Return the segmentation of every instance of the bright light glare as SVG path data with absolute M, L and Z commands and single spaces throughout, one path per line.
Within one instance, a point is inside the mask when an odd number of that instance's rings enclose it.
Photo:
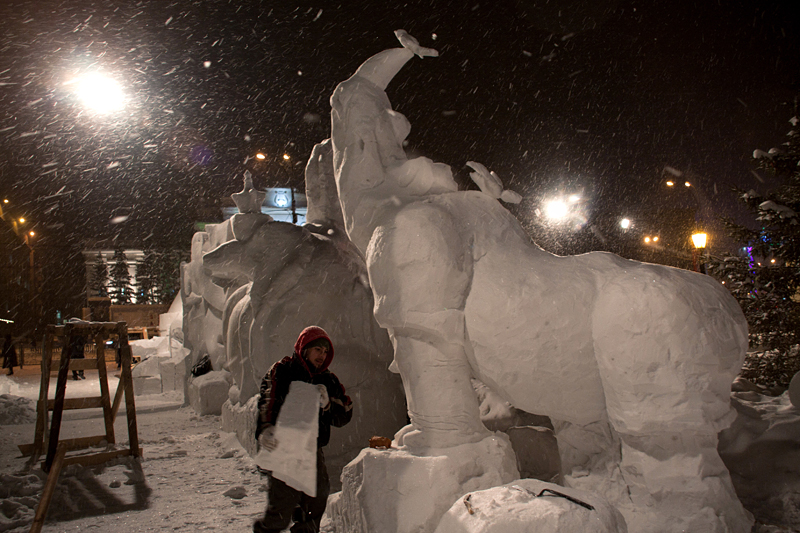
M 283 154 L 283 159 L 287 161 L 291 158 L 290 157 L 288 154 Z
M 569 198 L 569 202 L 572 203 L 577 203 L 581 199 L 579 195 L 571 195 Z
M 667 181 L 666 184 L 669 188 L 670 187 L 674 186 L 674 182 L 672 181 Z
M 94 74 L 75 79 L 67 83 L 75 85 L 75 90 L 77 95 L 86 106 L 100 113 L 107 113 L 118 110 L 124 107 L 125 99 L 122 89 L 118 83 L 110 78 L 97 74 Z
M 545 213 L 548 219 L 557 220 L 563 219 L 567 215 L 568 211 L 568 207 L 563 201 L 559 200 L 550 200 L 545 206 Z
M 690 236 L 695 247 L 699 249 L 706 247 L 707 241 L 707 233 L 695 233 Z
M 626 218 L 624 218 L 620 221 L 620 225 L 623 229 L 627 229 L 630 228 L 631 224 L 631 223 L 630 219 Z
M 265 160 L 266 158 L 265 154 L 258 152 L 255 156 L 256 159 L 261 160 Z
M 685 187 L 691 187 L 691 183 L 687 181 L 684 183 Z
M 650 237 L 645 237 L 644 240 L 645 243 L 650 243 L 651 240 Z

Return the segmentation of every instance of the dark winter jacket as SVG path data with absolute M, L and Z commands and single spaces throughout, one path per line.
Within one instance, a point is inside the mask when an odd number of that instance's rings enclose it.
M 17 354 L 14 346 L 10 338 L 6 338 L 3 348 L 2 352 L 3 360 L 3 368 L 13 368 L 14 366 L 18 366 Z
M 331 425 L 341 427 L 348 423 L 352 416 L 352 402 L 336 376 L 327 369 L 331 362 L 334 354 L 333 345 L 323 329 L 314 325 L 303 330 L 295 344 L 293 355 L 285 357 L 272 365 L 262 381 L 258 406 L 259 415 L 257 420 L 256 439 L 266 427 L 275 425 L 281 408 L 289 391 L 291 381 L 300 381 L 316 385 L 321 384 L 325 385 L 330 401 L 329 407 L 320 410 L 317 447 L 321 448 L 329 442 Z M 301 356 L 304 347 L 309 343 L 320 338 L 327 339 L 331 347 L 321 368 L 317 370 Z

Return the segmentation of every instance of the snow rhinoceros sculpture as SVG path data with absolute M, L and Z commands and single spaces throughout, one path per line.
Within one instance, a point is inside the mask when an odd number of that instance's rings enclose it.
M 338 85 L 331 98 L 335 176 L 348 236 L 366 257 L 377 322 L 389 331 L 395 351 L 393 364 L 403 378 L 411 424 L 397 435 L 398 444 L 422 450 L 478 441 L 486 436 L 470 381 L 474 375 L 516 407 L 532 413 L 549 415 L 555 422 L 566 483 L 602 493 L 621 508 L 632 531 L 749 531 L 752 521 L 735 496 L 728 473 L 716 452 L 717 432 L 729 425 L 735 416 L 730 406 L 730 384 L 741 367 L 747 346 L 747 324 L 735 300 L 713 278 L 688 271 L 627 260 L 605 252 L 569 257 L 554 256 L 535 245 L 497 198 L 504 196 L 494 187 L 482 187 L 483 191 L 458 191 L 448 166 L 423 157 L 408 159 L 401 145 L 411 129 L 407 118 L 392 109 L 384 88 L 411 57 L 437 54 L 406 38 L 403 48 L 385 50 L 363 63 L 352 77 Z

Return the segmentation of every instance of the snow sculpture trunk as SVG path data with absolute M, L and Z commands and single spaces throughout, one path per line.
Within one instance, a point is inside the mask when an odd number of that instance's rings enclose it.
M 672 268 L 629 261 L 604 252 L 559 258 L 533 245 L 514 217 L 491 194 L 458 191 L 448 166 L 423 158 L 408 160 L 401 145 L 411 128 L 405 117 L 392 109 L 384 88 L 414 53 L 406 48 L 387 50 L 367 60 L 351 78 L 339 84 L 331 98 L 334 167 L 347 235 L 365 256 L 379 324 L 389 330 L 395 349 L 395 365 L 403 377 L 412 425 L 398 436 L 398 443 L 419 449 L 448 447 L 485 438 L 469 377 L 476 376 L 517 408 L 555 418 L 566 482 L 602 493 L 623 511 L 631 531 L 749 531 L 752 520 L 736 498 L 729 477 L 716 452 L 716 433 L 731 424 L 730 384 L 741 366 L 747 345 L 746 322 L 734 299 L 711 278 Z

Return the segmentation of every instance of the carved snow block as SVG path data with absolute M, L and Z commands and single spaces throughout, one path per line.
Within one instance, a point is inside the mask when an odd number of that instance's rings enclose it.
M 337 533 L 367 533 L 390 532 L 405 533 L 433 533 L 443 515 L 457 500 L 470 491 L 480 490 L 510 482 L 518 477 L 513 451 L 507 438 L 501 434 L 496 434 L 477 443 L 471 443 L 444 449 L 426 449 L 423 456 L 405 447 L 385 449 L 365 449 L 345 467 L 342 473 L 342 490 L 340 498 L 332 500 L 333 506 L 329 510 L 330 519 Z
M 138 376 L 133 378 L 134 394 L 137 396 L 141 395 L 160 394 L 162 390 L 161 376 Z
M 230 374 L 225 371 L 213 371 L 192 379 L 189 385 L 188 390 L 189 403 L 198 415 L 203 415 L 214 414 L 221 415 L 222 406 L 228 399 L 228 390 L 230 386 Z
M 626 523 L 621 513 L 599 495 L 531 479 L 522 479 L 506 485 L 470 493 L 456 501 L 443 517 L 434 533 L 525 533 L 541 531 L 551 533 L 627 533 Z

